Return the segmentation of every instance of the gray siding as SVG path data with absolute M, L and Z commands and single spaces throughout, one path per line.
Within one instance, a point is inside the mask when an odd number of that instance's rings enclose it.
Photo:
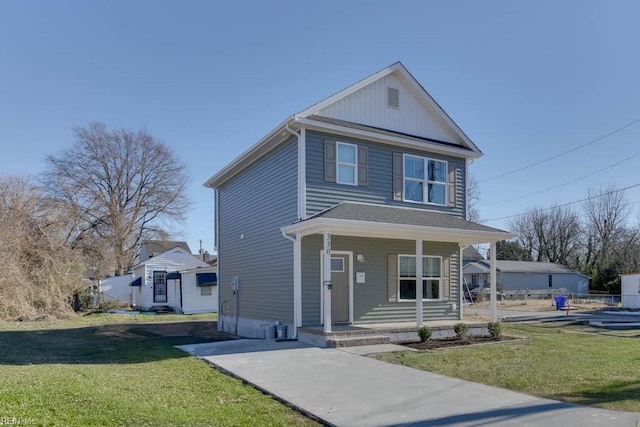
M 430 153 L 422 151 L 407 149 L 343 137 L 324 134 L 308 131 L 306 139 L 306 184 L 306 211 L 307 215 L 313 215 L 345 200 L 421 208 L 446 212 L 465 219 L 465 201 L 466 193 L 465 189 L 466 163 L 464 159 Z M 446 161 L 456 166 L 456 207 L 440 206 L 397 201 L 393 199 L 392 158 L 394 152 L 399 152 L 432 158 Z M 368 149 L 369 182 L 367 186 L 355 186 L 343 185 L 324 181 L 324 139 L 336 140 L 355 144 Z
M 389 302 L 387 292 L 387 254 L 415 254 L 415 242 L 406 240 L 371 239 L 339 236 L 333 235 L 332 240 L 332 249 L 338 251 L 352 251 L 354 256 L 361 254 L 365 259 L 365 263 L 354 262 L 354 322 L 359 323 L 398 322 L 415 320 L 415 302 Z M 306 236 L 302 242 L 302 278 L 303 326 L 318 325 L 320 321 L 320 253 L 322 246 L 322 235 Z M 451 288 L 449 300 L 424 302 L 424 320 L 455 320 L 459 318 L 459 248 L 457 244 L 434 242 L 424 242 L 424 255 L 435 255 L 451 257 Z M 366 283 L 362 284 L 355 283 L 355 272 L 366 272 Z M 452 310 L 452 303 L 456 303 L 456 309 Z
M 549 281 L 549 273 L 529 273 L 505 272 L 498 274 L 498 286 L 502 286 L 504 291 L 517 290 L 547 290 L 550 292 L 555 292 L 562 288 L 572 293 L 581 293 L 580 284 L 588 283 L 588 278 L 577 274 L 552 274 L 552 287 L 548 287 Z
M 219 285 L 221 314 L 235 315 L 234 298 L 231 287 L 232 277 L 239 276 L 239 316 L 244 318 L 293 322 L 293 243 L 282 236 L 280 227 L 293 223 L 297 218 L 297 140 L 291 140 L 275 150 L 239 175 L 219 188 L 217 198 L 219 257 Z M 230 312 L 225 312 L 225 303 Z

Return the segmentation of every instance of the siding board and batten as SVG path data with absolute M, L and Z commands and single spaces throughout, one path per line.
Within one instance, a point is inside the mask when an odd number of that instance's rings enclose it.
M 381 79 L 330 105 L 318 111 L 316 115 L 339 119 L 390 130 L 416 136 L 455 143 L 462 145 L 463 143 L 458 135 L 440 118 L 438 113 L 430 106 L 423 102 L 398 78 L 394 74 L 389 74 Z M 398 89 L 398 96 L 399 108 L 388 107 L 388 88 Z

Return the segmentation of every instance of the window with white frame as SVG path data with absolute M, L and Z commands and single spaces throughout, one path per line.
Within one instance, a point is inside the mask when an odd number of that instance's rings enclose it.
M 404 200 L 413 202 L 446 205 L 447 170 L 447 162 L 441 161 L 405 154 L 404 159 Z
M 337 173 L 336 182 L 342 184 L 357 185 L 357 146 L 353 144 L 349 144 L 340 142 L 336 142 L 336 161 Z
M 422 279 L 423 295 L 423 299 L 427 300 L 434 299 L 441 299 L 441 294 L 442 258 L 434 256 L 423 256 L 423 275 Z M 417 295 L 416 284 L 416 255 L 399 255 L 399 260 L 398 264 L 399 272 L 399 300 L 415 300 Z

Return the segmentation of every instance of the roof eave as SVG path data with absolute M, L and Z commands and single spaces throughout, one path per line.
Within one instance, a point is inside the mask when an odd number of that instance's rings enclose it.
M 377 133 L 373 131 L 367 131 L 318 121 L 298 116 L 294 116 L 294 121 L 307 129 L 337 134 L 350 137 L 363 138 L 380 143 L 402 147 L 428 151 L 468 159 L 476 159 L 484 155 L 481 151 L 455 147 L 426 141 L 419 141 L 408 137 L 385 135 Z
M 206 187 L 214 189 L 243 169 L 257 160 L 264 154 L 272 149 L 271 145 L 277 145 L 289 139 L 291 135 L 286 129 L 287 125 L 291 124 L 294 116 L 290 116 L 272 130 L 265 136 L 246 150 L 232 161 L 225 166 L 203 184 Z
M 381 222 L 361 221 L 330 218 L 314 218 L 280 228 L 284 233 L 302 236 L 321 233 L 326 231 L 332 234 L 359 237 L 388 238 L 414 240 L 418 238 L 429 240 L 456 243 L 463 245 L 489 243 L 506 240 L 515 236 L 507 232 L 502 232 L 471 230 L 387 223 Z

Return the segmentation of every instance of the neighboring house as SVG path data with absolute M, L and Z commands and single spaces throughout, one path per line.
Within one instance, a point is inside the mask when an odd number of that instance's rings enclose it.
M 182 295 L 182 301 L 181 306 L 183 314 L 210 313 L 218 312 L 218 297 L 217 268 L 213 267 L 199 267 L 194 269 L 180 271 L 181 275 Z
M 188 249 L 178 246 L 155 255 L 134 266 L 130 280 L 132 291 L 132 305 L 141 310 L 149 310 L 162 307 L 168 307 L 179 312 L 183 312 L 183 303 L 181 271 L 190 270 L 200 267 L 209 268 L 208 264 L 191 254 Z
M 622 308 L 636 309 L 640 309 L 640 273 L 636 273 L 632 274 L 621 275 L 621 302 Z
M 466 265 L 471 262 L 482 261 L 485 259 L 475 247 L 471 246 L 468 246 L 463 249 L 463 265 Z
M 561 264 L 556 263 L 525 261 L 512 261 L 496 260 L 497 284 L 508 296 L 510 291 L 547 291 L 555 293 L 562 292 L 574 294 L 589 294 L 589 277 Z M 464 268 L 465 279 L 470 288 L 483 285 L 489 282 L 490 278 L 489 261 L 478 261 L 467 264 Z
M 143 240 L 140 245 L 139 253 L 137 259 L 137 263 L 143 262 L 152 257 L 160 254 L 174 248 L 179 247 L 190 253 L 190 249 L 187 243 L 183 241 L 157 240 Z
M 98 300 L 101 302 L 108 302 L 117 304 L 128 305 L 132 304 L 132 296 L 130 284 L 131 280 L 131 275 L 126 275 L 124 276 L 114 276 L 99 280 L 98 283 Z
M 298 327 L 323 325 L 324 333 L 330 332 L 333 324 L 412 322 L 420 327 L 424 320 L 460 320 L 462 248 L 472 244 L 488 243 L 495 254 L 495 242 L 513 237 L 509 232 L 466 221 L 467 166 L 483 154 L 402 65 L 397 62 L 289 118 L 212 177 L 204 185 L 215 190 L 216 244 L 219 278 L 219 328 L 248 337 L 259 337 L 261 325 L 276 320 L 288 325 L 288 336 L 296 336 Z

